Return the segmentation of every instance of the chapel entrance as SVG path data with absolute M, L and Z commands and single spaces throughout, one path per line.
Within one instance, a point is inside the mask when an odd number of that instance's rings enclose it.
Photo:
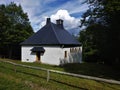
M 40 63 L 41 57 L 40 52 L 36 52 L 36 61 L 39 61 Z
M 37 62 L 41 62 L 41 56 L 43 56 L 45 51 L 46 50 L 42 47 L 34 47 L 30 50 L 35 53 L 36 53 L 35 61 Z

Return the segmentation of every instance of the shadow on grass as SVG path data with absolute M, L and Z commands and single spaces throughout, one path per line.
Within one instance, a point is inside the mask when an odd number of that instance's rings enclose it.
M 76 63 L 72 64 L 67 64 L 60 67 L 65 68 L 63 69 L 67 72 L 73 73 L 86 75 L 98 77 L 102 78 L 111 79 L 120 80 L 120 70 L 119 72 L 120 69 L 113 66 L 104 65 L 104 64 L 90 63 L 84 63 L 78 64 L 80 63 Z
M 111 83 L 106 84 L 105 82 L 97 81 L 95 82 L 97 82 L 101 84 L 103 85 L 101 86 L 109 87 L 110 89 L 111 90 L 118 90 L 118 88 L 112 86 L 114 85 L 118 85 L 116 84 L 109 84 Z M 106 90 L 104 89 L 102 89 L 102 90 Z M 108 89 L 107 88 L 107 90 L 108 90 Z M 101 89 L 100 89 L 100 90 L 101 90 Z
M 23 74 L 32 76 L 44 79 L 44 81 L 45 79 L 47 83 L 47 74 L 46 77 L 41 76 L 36 74 L 31 73 L 19 70 L 17 68 L 16 72 L 15 69 L 11 68 L 8 68 L 4 66 L 2 66 L 4 67 L 0 66 L 1 68 L 8 69 L 15 72 L 16 74 L 18 72 Z M 88 89 L 80 87 L 73 85 L 63 82 L 56 80 L 52 78 L 52 79 L 49 80 L 51 81 L 63 84 L 77 89 L 88 90 Z
M 53 79 L 50 79 L 50 81 L 52 81 L 66 85 L 72 87 L 84 90 L 89 90 L 81 87 L 76 86 L 63 82 Z M 45 79 L 47 83 L 47 77 L 45 77 L 34 74 L 22 71 L 17 70 L 17 72 L 24 73 L 22 74 L 26 74 L 40 78 Z

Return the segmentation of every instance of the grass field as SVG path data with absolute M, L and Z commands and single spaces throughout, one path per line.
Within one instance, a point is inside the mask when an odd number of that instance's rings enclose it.
M 20 67 L 16 67 L 10 64 L 0 62 L 0 90 L 120 90 L 120 85 L 110 84 L 102 82 L 99 82 L 92 80 L 85 79 L 72 77 L 71 76 L 61 75 L 53 73 L 50 73 L 50 80 L 48 83 L 46 80 L 46 75 L 47 75 L 45 71 L 36 70 Z M 101 77 L 105 77 L 107 78 L 119 80 L 120 78 L 119 72 L 116 71 L 118 70 L 115 68 L 115 71 L 114 70 L 113 72 L 114 68 L 110 68 L 109 66 L 99 65 L 94 64 L 90 63 L 77 64 L 67 65 L 61 67 L 48 65 L 37 63 L 23 63 L 19 61 L 15 61 L 11 60 L 13 62 L 19 63 L 22 64 L 26 64 L 26 65 L 42 67 L 44 68 L 57 70 L 71 72 L 95 76 Z M 14 69 L 15 67 L 17 71 L 15 73 Z M 116 72 L 118 73 L 115 74 L 113 73 Z M 118 76 L 113 76 L 116 75 Z

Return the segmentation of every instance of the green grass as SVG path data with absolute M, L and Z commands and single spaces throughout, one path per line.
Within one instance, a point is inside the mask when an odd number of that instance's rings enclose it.
M 80 64 L 70 64 L 63 66 L 64 70 L 68 72 L 80 74 L 88 75 L 98 77 L 110 79 L 120 80 L 120 67 L 110 66 L 104 65 L 104 64 L 90 63 L 82 63 Z
M 62 66 L 49 65 L 45 64 L 35 63 L 24 63 L 20 61 L 13 60 L 9 60 L 16 63 L 28 65 L 32 66 L 36 66 L 45 68 L 50 69 L 62 71 L 73 73 L 87 75 L 99 77 L 104 78 L 111 79 L 120 80 L 120 66 L 116 67 L 117 66 L 109 66 L 102 64 L 92 63 L 88 63 L 74 64 L 69 64 Z
M 26 68 L 18 67 L 18 66 L 16 67 L 10 64 L 0 62 L 0 90 L 35 90 L 84 90 L 82 89 L 89 90 L 120 90 L 120 85 L 110 84 L 102 82 L 99 82 L 92 80 L 85 79 L 72 77 L 71 76 L 61 75 L 53 73 L 50 73 L 50 80 L 48 83 L 46 80 L 46 72 L 44 71 L 30 69 Z M 98 70 L 104 69 L 104 67 L 105 67 L 105 70 L 110 69 L 107 66 L 101 66 L 94 64 L 87 64 L 89 63 L 82 64 L 78 64 L 66 65 L 62 67 L 48 65 L 37 63 L 23 63 L 19 61 L 16 61 L 10 60 L 17 63 L 29 65 L 34 66 L 42 67 L 50 69 L 65 71 L 79 73 L 84 73 L 88 74 L 89 73 L 94 75 L 97 76 L 95 75 L 101 74 L 101 72 L 99 71 L 97 71 L 97 69 L 98 68 Z M 15 73 L 14 69 L 15 67 L 17 71 Z M 98 74 L 93 73 L 93 72 L 94 70 Z M 109 71 L 108 73 L 111 73 L 112 71 L 111 72 Z M 83 65 L 87 65 L 87 67 L 85 66 Z M 88 70 L 93 70 L 93 71 L 90 71 Z M 97 67 L 96 69 L 95 66 L 97 66 Z M 105 74 L 106 76 L 108 75 L 106 74 Z M 76 68 L 78 69 L 75 69 Z

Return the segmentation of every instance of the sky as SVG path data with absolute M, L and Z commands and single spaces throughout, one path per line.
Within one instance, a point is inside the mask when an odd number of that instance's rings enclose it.
M 45 25 L 46 21 L 46 18 L 51 18 L 51 21 L 54 23 L 56 23 L 56 20 L 59 19 L 63 19 L 64 21 L 64 25 L 65 29 L 69 31 L 71 34 L 75 34 L 74 35 L 79 33 L 80 29 L 79 27 L 80 23 L 80 19 L 83 13 L 87 11 L 88 10 L 88 6 L 87 2 L 84 2 L 87 0 L 0 0 L 0 4 L 10 4 L 8 3 L 13 2 L 17 4 L 18 6 L 20 3 L 21 7 L 22 5 L 23 11 L 27 13 L 30 21 L 33 28 L 34 32 L 36 32 Z

